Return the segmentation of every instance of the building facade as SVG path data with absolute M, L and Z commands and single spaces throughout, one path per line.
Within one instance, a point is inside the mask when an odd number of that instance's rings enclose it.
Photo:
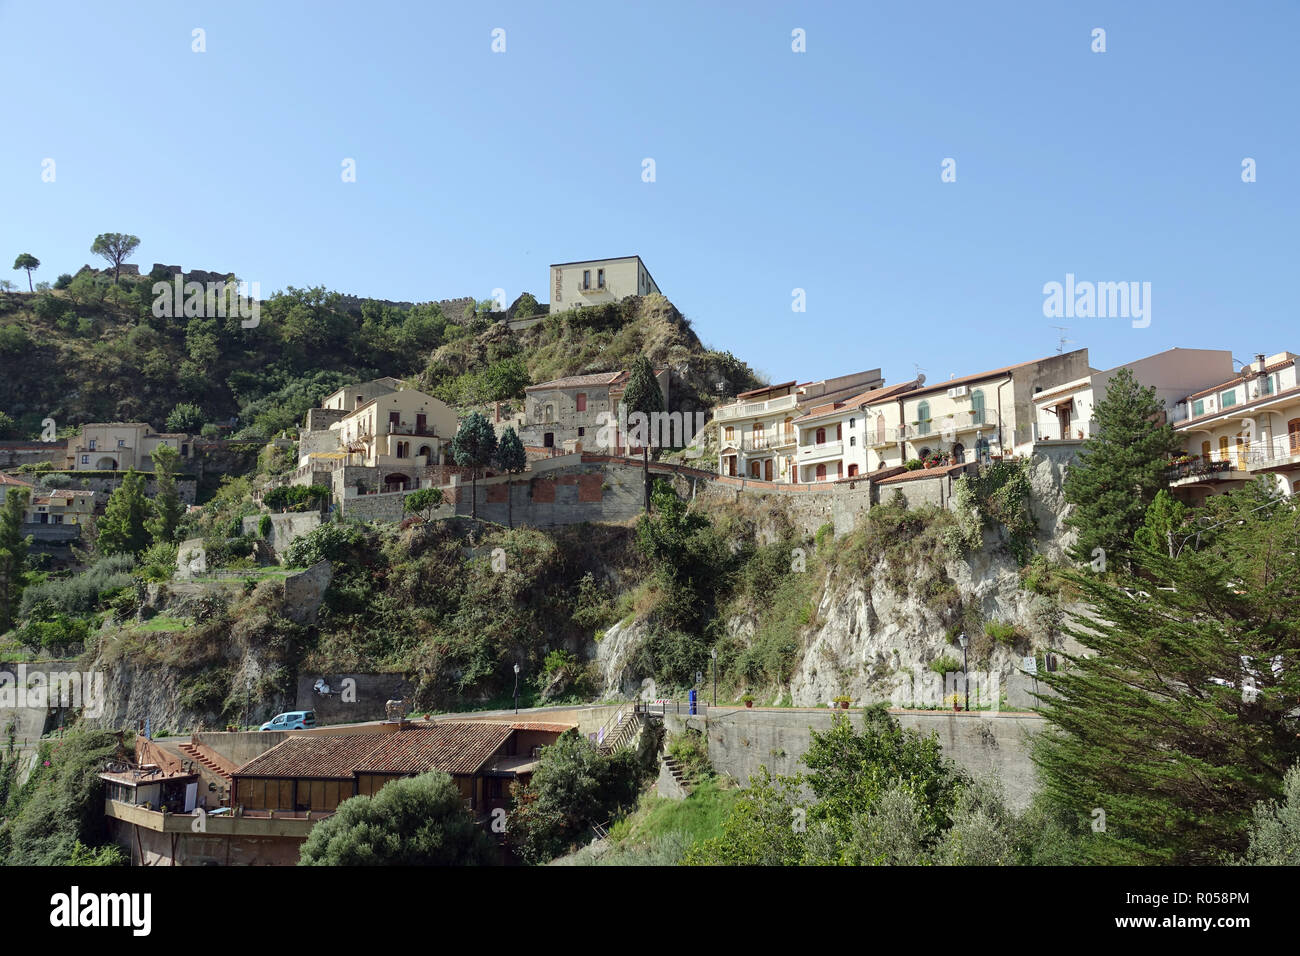
M 572 309 L 615 302 L 626 297 L 662 293 L 638 255 L 618 258 L 551 264 L 549 287 L 551 314 Z
M 567 377 L 526 387 L 524 413 L 516 428 L 521 440 L 527 446 L 568 451 L 585 451 L 606 454 L 621 454 L 629 449 L 622 429 L 609 426 L 618 419 L 620 402 L 626 389 L 629 373 L 626 369 Z M 654 371 L 666 409 L 670 406 L 670 370 L 665 367 Z M 684 444 L 694 435 L 687 435 Z
M 1300 479 L 1300 379 L 1297 375 L 1297 354 L 1283 352 L 1270 355 L 1259 354 L 1235 375 L 1187 395 L 1173 406 L 1169 419 L 1184 444 L 1186 460 L 1172 466 L 1169 477 L 1176 496 L 1193 503 L 1264 475 L 1284 494 L 1294 494 Z
M 795 420 L 797 480 L 806 483 L 856 477 L 884 467 L 877 431 L 872 426 L 876 420 L 868 414 L 870 409 L 884 407 L 890 401 L 921 386 L 922 380 L 916 380 L 864 392 L 841 401 L 813 407 L 803 416 Z
M 194 453 L 191 436 L 181 433 L 154 433 L 149 425 L 144 423 L 94 423 L 83 425 L 77 434 L 69 439 L 65 467 L 70 470 L 125 471 L 132 469 L 141 472 L 152 472 L 154 468 L 152 453 L 160 445 L 168 445 L 179 453 L 182 471 Z
M 709 428 L 717 430 L 719 474 L 768 481 L 792 483 L 800 480 L 796 463 L 798 438 L 795 422 L 816 406 L 827 406 L 883 385 L 880 368 L 804 384 L 790 381 L 741 393 L 733 401 L 716 407 Z

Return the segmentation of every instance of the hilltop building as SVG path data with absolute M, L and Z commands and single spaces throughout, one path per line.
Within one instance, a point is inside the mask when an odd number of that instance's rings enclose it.
M 662 292 L 638 255 L 619 258 L 579 261 L 550 265 L 550 314 L 581 307 L 611 303 L 630 296 L 639 296 Z

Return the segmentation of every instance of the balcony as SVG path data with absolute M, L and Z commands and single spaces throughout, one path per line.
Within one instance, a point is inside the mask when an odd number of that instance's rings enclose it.
M 1246 450 L 1246 465 L 1250 471 L 1266 471 L 1277 468 L 1300 467 L 1300 434 L 1292 436 L 1276 436 L 1269 440 L 1263 440 L 1252 443 Z
M 1189 462 L 1171 466 L 1166 471 L 1166 478 L 1171 486 L 1177 487 L 1206 482 L 1216 482 L 1224 480 L 1245 480 L 1250 477 L 1245 468 L 1246 458 L 1244 454 L 1239 457 L 1230 453 L 1227 458 L 1217 455 L 1208 460 L 1199 459 Z
M 788 395 L 758 402 L 736 403 L 716 408 L 714 417 L 718 420 L 723 420 L 754 417 L 796 409 L 798 404 L 798 395 Z
M 844 442 L 838 440 L 800 447 L 799 452 L 799 461 L 801 465 L 811 462 L 840 456 L 843 452 Z
M 755 435 L 742 435 L 739 441 L 734 440 L 729 442 L 724 440 L 723 444 L 729 447 L 735 447 L 746 452 L 756 452 L 767 451 L 790 447 L 796 444 L 795 432 L 776 432 L 770 435 L 761 434 Z

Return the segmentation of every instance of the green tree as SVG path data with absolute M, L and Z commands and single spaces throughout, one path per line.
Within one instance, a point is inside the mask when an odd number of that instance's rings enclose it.
M 92 244 L 91 252 L 107 260 L 114 268 L 114 283 L 120 279 L 120 270 L 122 263 L 132 256 L 140 243 L 140 239 L 132 235 L 117 233 L 106 233 L 98 235 Z
M 452 453 L 457 466 L 472 468 L 472 492 L 471 517 L 476 518 L 477 497 L 476 490 L 479 471 L 491 463 L 497 447 L 497 438 L 493 427 L 481 413 L 472 411 L 462 422 L 452 442 Z
M 724 820 L 720 837 L 700 842 L 689 850 L 683 862 L 688 865 L 788 866 L 801 864 L 804 854 L 806 809 L 799 796 L 796 779 L 772 775 L 766 765 L 760 765 L 759 773 L 749 778 L 749 783 Z
M 15 622 L 24 584 L 27 559 L 31 538 L 22 535 L 22 526 L 31 495 L 27 489 L 10 487 L 0 507 L 0 634 L 9 629 Z
M 1139 547 L 1167 553 L 1171 558 L 1175 556 L 1187 532 L 1183 530 L 1191 510 L 1171 495 L 1167 489 L 1161 489 L 1156 495 L 1145 515 L 1143 523 L 1135 532 L 1134 543 Z
M 0 410 L 0 440 L 8 440 L 16 437 L 16 424 L 13 418 Z
M 1122 368 L 1110 380 L 1104 397 L 1093 407 L 1098 432 L 1084 443 L 1077 462 L 1068 469 L 1064 484 L 1065 499 L 1075 507 L 1065 523 L 1079 534 L 1074 552 L 1077 560 L 1090 560 L 1098 547 L 1108 555 L 1121 555 L 1131 548 L 1134 537 L 1158 491 L 1167 486 L 1166 473 L 1169 457 L 1181 445 L 1171 426 L 1162 422 L 1163 400 L 1156 399 L 1154 387 L 1142 387 L 1128 368 Z
M 536 298 L 530 293 L 524 292 L 517 299 L 511 309 L 511 319 L 521 319 L 541 313 L 541 308 Z
M 651 506 L 651 489 L 648 466 L 649 449 L 655 437 L 655 421 L 651 416 L 664 411 L 663 396 L 649 361 L 643 354 L 633 363 L 622 401 L 626 408 L 628 417 L 629 445 L 634 437 L 639 438 L 643 453 L 644 509 L 648 512 Z M 643 416 L 641 423 L 633 425 L 633 415 Z
M 356 796 L 340 803 L 335 813 L 315 826 L 301 848 L 299 866 L 451 866 L 480 865 L 492 862 L 492 843 L 474 819 L 451 776 L 437 771 L 390 782 L 373 796 Z
M 553 746 L 544 748 L 539 766 L 528 785 L 515 793 L 515 802 L 506 824 L 509 842 L 527 863 L 543 863 L 566 851 L 572 843 L 589 833 L 592 824 L 608 822 L 617 811 L 635 803 L 643 773 L 637 753 L 631 749 L 623 749 L 608 755 L 602 754 L 586 739 L 571 731 L 562 735 Z
M 178 403 L 167 416 L 166 425 L 168 431 L 177 433 L 198 434 L 206 422 L 206 418 L 202 410 L 198 405 L 191 403 Z
M 1242 862 L 1248 865 L 1300 866 L 1300 763 L 1289 769 L 1284 779 L 1284 799 L 1280 802 L 1262 802 L 1256 805 L 1249 835 L 1249 846 Z
M 444 498 L 442 490 L 438 488 L 424 488 L 413 492 L 406 497 L 403 502 L 403 508 L 409 514 L 419 514 L 426 522 L 432 519 L 433 513 L 437 508 L 443 504 Z
M 494 458 L 497 469 L 509 475 L 523 472 L 527 466 L 527 457 L 523 444 L 512 426 L 507 426 L 502 432 Z M 508 526 L 513 529 L 512 501 L 513 495 L 507 486 Z
M 1201 522 L 1200 544 L 1183 547 L 1173 559 L 1163 551 L 1136 549 L 1133 569 L 1118 572 L 1113 581 L 1078 572 L 1066 575 L 1082 590 L 1086 609 L 1064 630 L 1092 653 L 1065 656 L 1065 666 L 1038 676 L 1054 692 L 1041 703 L 1049 728 L 1037 738 L 1034 758 L 1051 805 L 1085 824 L 1099 807 L 1105 813 L 1106 829 L 1086 841 L 1087 858 L 1098 863 L 1213 864 L 1244 851 L 1252 806 L 1280 795 L 1284 774 L 1300 757 L 1294 708 L 1300 692 L 1300 515 L 1293 500 L 1273 497 L 1266 487 L 1253 487 L 1212 498 L 1212 520 Z
M 156 486 L 155 494 L 152 504 L 153 516 L 146 520 L 146 529 L 154 543 L 167 543 L 172 541 L 184 509 L 179 496 L 175 475 L 179 454 L 173 447 L 159 444 L 152 454 Z
M 29 253 L 23 253 L 18 256 L 15 261 L 13 266 L 14 270 L 23 269 L 27 271 L 29 282 L 29 292 L 34 291 L 32 283 L 31 273 L 41 265 L 40 260 Z
M 150 513 L 150 506 L 145 494 L 145 477 L 132 469 L 127 472 L 118 488 L 113 491 L 106 505 L 104 514 L 98 521 L 98 546 L 101 552 L 107 554 L 119 553 L 140 554 L 149 545 L 149 533 L 145 525 Z

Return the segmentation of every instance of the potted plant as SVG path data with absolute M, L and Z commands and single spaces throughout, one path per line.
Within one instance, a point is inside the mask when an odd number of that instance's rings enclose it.
M 752 709 L 754 697 L 749 693 L 745 693 L 740 698 L 747 708 Z
M 848 710 L 853 698 L 847 695 L 840 695 L 833 698 L 834 703 L 838 705 L 842 709 Z
M 954 713 L 955 712 L 961 712 L 962 707 L 959 701 L 959 696 L 955 693 L 949 696 L 949 698 L 951 700 Z

